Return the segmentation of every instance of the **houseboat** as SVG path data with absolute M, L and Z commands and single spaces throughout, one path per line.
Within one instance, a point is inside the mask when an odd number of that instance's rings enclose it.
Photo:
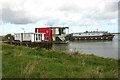
M 49 26 L 51 27 L 41 28 L 35 28 L 35 33 L 47 33 L 43 36 L 47 39 L 49 40 L 47 41 L 53 41 L 55 43 L 68 43 L 69 41 L 65 38 L 68 34 L 69 36 L 69 27 L 61 27 Z
M 109 33 L 106 31 L 85 31 L 87 32 L 77 33 L 73 33 L 69 35 L 69 39 L 72 40 L 112 40 L 114 36 L 113 34 Z
M 44 34 L 45 36 L 45 33 L 15 33 L 14 36 L 14 41 L 12 41 L 12 44 L 19 45 L 21 45 L 31 47 L 37 47 L 49 49 L 52 47 L 52 41 L 48 41 L 48 38 L 45 38 Z

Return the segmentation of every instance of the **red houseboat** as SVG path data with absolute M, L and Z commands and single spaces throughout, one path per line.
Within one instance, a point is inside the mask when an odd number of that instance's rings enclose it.
M 67 42 L 68 40 L 67 41 L 65 37 L 68 35 L 69 35 L 69 27 L 47 27 L 45 28 L 35 28 L 35 33 L 44 33 L 44 37 L 45 39 L 43 40 L 48 41 L 59 42 L 59 43 L 63 42 Z
M 52 30 L 49 28 L 35 28 L 35 33 L 44 33 L 44 41 L 53 41 L 52 38 Z

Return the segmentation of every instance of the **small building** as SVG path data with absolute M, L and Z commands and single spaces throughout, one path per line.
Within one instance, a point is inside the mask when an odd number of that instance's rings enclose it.
M 69 27 L 50 27 L 52 26 L 45 28 L 35 28 L 35 33 L 46 33 L 44 35 L 46 41 L 48 38 L 48 41 L 65 41 L 65 35 L 66 37 L 69 33 Z
M 45 40 L 44 39 L 44 33 L 15 33 L 14 35 L 15 41 L 22 42 L 38 42 L 47 41 Z

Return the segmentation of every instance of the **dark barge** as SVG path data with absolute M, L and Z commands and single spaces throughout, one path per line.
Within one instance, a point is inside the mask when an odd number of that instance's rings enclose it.
M 69 40 L 112 40 L 114 36 L 114 35 L 110 36 L 102 36 L 90 37 L 70 37 Z
M 40 48 L 51 49 L 53 44 L 53 42 L 23 42 L 15 41 L 11 41 L 13 42 L 8 42 L 11 44 L 17 46 L 26 46 L 32 48 Z

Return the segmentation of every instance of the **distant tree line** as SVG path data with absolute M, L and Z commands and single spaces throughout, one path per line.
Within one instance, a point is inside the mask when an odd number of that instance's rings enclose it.
M 0 41 L 10 41 L 14 40 L 14 35 L 8 34 L 4 36 L 0 36 Z

